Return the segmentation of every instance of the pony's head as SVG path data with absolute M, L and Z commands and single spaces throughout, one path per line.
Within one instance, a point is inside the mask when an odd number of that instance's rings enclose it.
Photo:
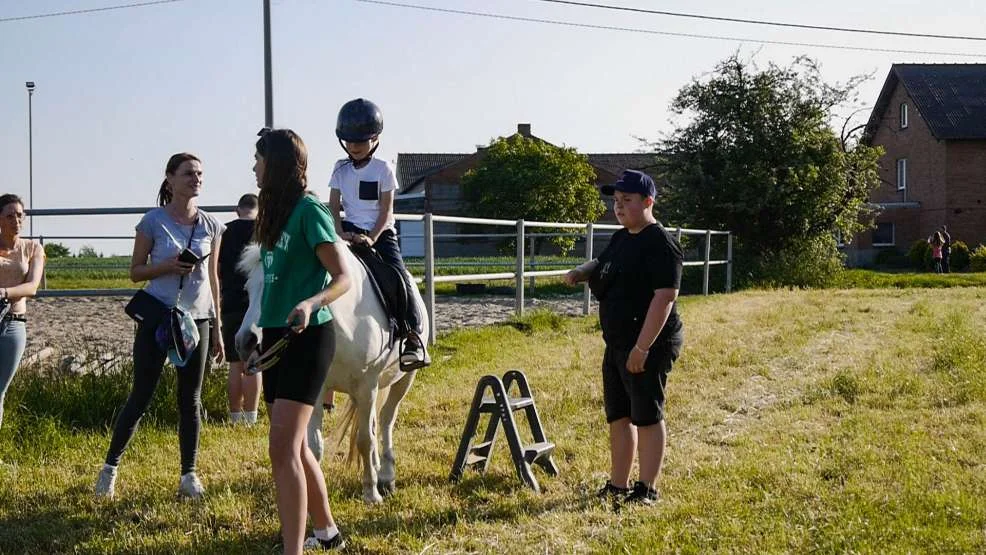
M 241 360 L 248 361 L 261 341 L 261 329 L 256 325 L 259 320 L 264 281 L 263 270 L 261 263 L 259 245 L 252 243 L 245 247 L 237 266 L 237 270 L 248 277 L 245 287 L 249 298 L 249 307 L 235 336 L 235 346 Z

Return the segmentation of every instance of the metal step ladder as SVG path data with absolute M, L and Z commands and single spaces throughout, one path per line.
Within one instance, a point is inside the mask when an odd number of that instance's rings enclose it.
M 531 464 L 537 464 L 552 476 L 558 475 L 558 468 L 552 457 L 555 445 L 547 441 L 526 376 L 520 370 L 509 370 L 501 379 L 493 375 L 485 375 L 478 383 L 466 424 L 450 476 L 451 481 L 459 481 L 468 465 L 483 473 L 488 469 L 499 426 L 502 423 L 517 474 L 523 482 L 540 494 L 540 487 L 531 470 Z M 513 413 L 520 410 L 525 411 L 534 443 L 526 446 L 522 445 Z M 482 440 L 476 444 L 472 442 L 482 414 L 490 414 L 490 419 Z M 510 397 L 508 393 L 515 382 L 520 394 L 516 397 Z

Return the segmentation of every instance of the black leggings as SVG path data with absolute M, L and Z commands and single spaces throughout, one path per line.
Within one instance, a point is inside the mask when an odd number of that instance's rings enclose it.
M 140 325 L 137 330 L 134 341 L 133 358 L 134 381 L 132 390 L 116 422 L 106 459 L 106 464 L 117 466 L 142 417 L 149 405 L 162 373 L 167 354 L 159 348 L 155 338 L 155 327 Z M 181 473 L 194 472 L 201 425 L 201 391 L 210 345 L 210 320 L 196 320 L 200 336 L 200 342 L 186 365 L 177 369 L 178 389 L 179 424 L 178 428 L 181 457 Z
M 421 319 L 413 292 L 417 286 L 410 277 L 402 258 L 397 237 L 392 229 L 387 229 L 382 232 L 373 247 L 383 260 L 393 267 L 399 270 L 404 283 L 408 302 L 407 312 L 405 316 L 409 329 L 416 332 L 420 327 Z M 344 220 L 342 226 L 344 231 L 369 235 L 369 231 L 360 228 Z

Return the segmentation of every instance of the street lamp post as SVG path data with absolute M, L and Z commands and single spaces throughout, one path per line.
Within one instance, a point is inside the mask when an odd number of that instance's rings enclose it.
M 31 238 L 34 239 L 33 226 L 33 125 L 32 102 L 33 94 L 36 84 L 32 81 L 27 81 L 26 86 L 28 92 L 29 106 L 29 209 L 31 213 L 29 220 L 29 226 Z
M 270 0 L 264 0 L 263 4 L 264 20 L 264 57 L 265 79 L 265 127 L 269 128 L 273 128 L 272 80 L 270 16 Z

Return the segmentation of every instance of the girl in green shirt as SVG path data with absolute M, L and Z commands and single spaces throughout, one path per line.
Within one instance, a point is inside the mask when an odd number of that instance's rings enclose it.
M 259 325 L 262 329 L 262 352 L 284 338 L 288 339 L 276 361 L 263 371 L 263 388 L 270 415 L 269 448 L 285 554 L 301 554 L 303 548 L 341 549 L 345 542 L 331 515 L 323 473 L 307 444 L 306 429 L 316 400 L 327 375 L 335 350 L 335 336 L 329 304 L 349 290 L 350 279 L 342 262 L 331 214 L 307 189 L 307 149 L 299 136 L 289 129 L 262 131 L 256 146 L 254 170 L 260 190 L 256 237 L 261 247 L 261 258 L 264 270 L 264 285 Z M 306 513 L 310 513 L 315 535 L 304 541 Z

